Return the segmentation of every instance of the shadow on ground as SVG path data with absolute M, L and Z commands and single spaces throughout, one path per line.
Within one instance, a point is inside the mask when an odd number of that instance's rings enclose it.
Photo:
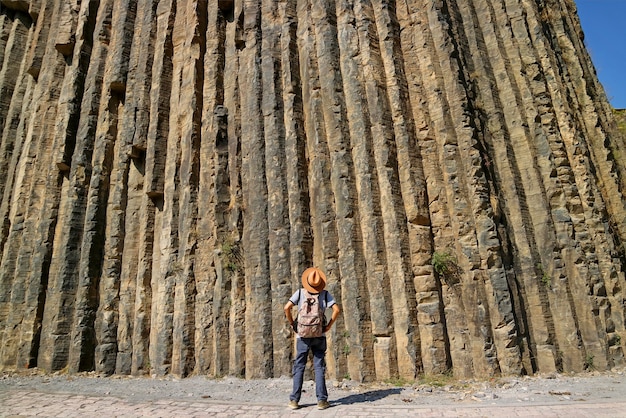
M 346 405 L 358 403 L 369 402 L 373 402 L 384 398 L 391 395 L 400 394 L 402 389 L 400 388 L 391 388 L 393 389 L 375 390 L 366 392 L 347 396 L 333 401 L 333 404 Z

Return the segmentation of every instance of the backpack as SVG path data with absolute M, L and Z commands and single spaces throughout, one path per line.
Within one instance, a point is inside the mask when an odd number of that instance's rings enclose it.
M 305 289 L 301 289 L 299 297 L 303 295 L 304 299 L 298 311 L 297 322 L 297 333 L 302 338 L 308 338 L 321 337 L 323 334 L 323 328 L 325 324 L 325 320 L 324 311 L 321 306 L 319 298 L 322 294 L 312 295 Z M 327 295 L 327 291 L 324 296 L 326 301 Z

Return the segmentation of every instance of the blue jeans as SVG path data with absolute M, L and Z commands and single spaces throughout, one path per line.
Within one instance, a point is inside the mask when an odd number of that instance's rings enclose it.
M 299 402 L 301 397 L 304 374 L 309 350 L 313 351 L 314 363 L 317 401 L 325 401 L 329 398 L 326 386 L 325 377 L 326 366 L 325 359 L 325 354 L 327 347 L 326 336 L 313 338 L 298 338 L 296 345 L 297 353 L 293 365 L 293 389 L 290 395 L 290 400 Z

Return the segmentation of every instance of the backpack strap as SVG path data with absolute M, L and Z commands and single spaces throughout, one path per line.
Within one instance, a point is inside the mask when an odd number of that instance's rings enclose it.
M 324 294 L 324 302 L 325 300 L 324 308 L 322 312 L 323 322 L 323 324 L 324 328 L 327 324 L 327 321 L 325 311 L 327 309 L 328 297 L 328 293 L 330 293 L 326 290 L 323 290 Z M 321 307 L 321 303 L 320 301 L 320 305 Z

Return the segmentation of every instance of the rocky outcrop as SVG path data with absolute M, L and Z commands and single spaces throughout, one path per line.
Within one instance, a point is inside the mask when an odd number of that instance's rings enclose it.
M 625 364 L 626 146 L 584 45 L 573 0 L 368 0 L 228 1 L 126 0 L 120 1 L 0 0 L 0 219 L 0 367 L 130 374 L 232 375 L 256 378 L 290 374 L 293 336 L 281 309 L 307 266 L 321 266 L 344 312 L 329 337 L 328 370 L 331 377 L 366 381 L 450 372 L 459 377 L 613 368 Z

